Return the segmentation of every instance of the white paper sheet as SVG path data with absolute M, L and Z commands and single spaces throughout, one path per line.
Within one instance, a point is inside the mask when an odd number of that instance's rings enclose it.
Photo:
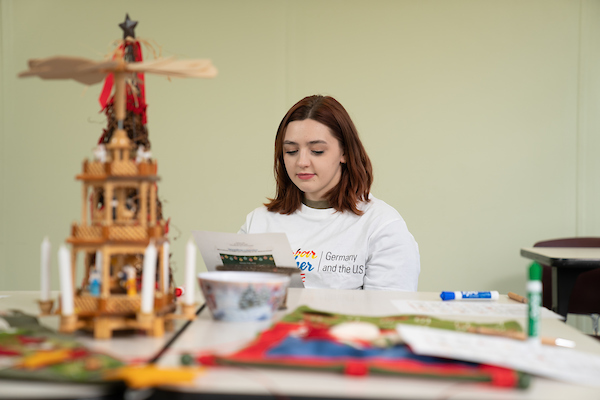
M 474 300 L 466 301 L 432 301 L 410 300 L 392 300 L 392 304 L 399 310 L 400 314 L 442 315 L 477 316 L 486 316 L 516 318 L 527 318 L 527 304 L 512 304 L 498 303 L 494 301 L 478 301 Z M 542 312 L 542 318 L 548 318 L 563 319 L 563 317 L 543 307 Z
M 246 259 L 253 258 L 259 264 L 268 264 L 273 263 L 279 267 L 296 267 L 296 263 L 287 236 L 283 233 L 243 234 L 202 231 L 192 231 L 196 244 L 200 251 L 206 266 L 209 271 L 214 271 L 217 266 L 224 265 L 223 255 L 235 257 L 236 261 L 245 257 Z M 247 262 L 252 264 L 252 259 Z M 264 262 L 260 261 L 264 258 Z
M 442 357 L 482 363 L 505 367 L 549 378 L 572 383 L 596 387 L 600 387 L 600 356 L 581 352 L 573 349 L 541 345 L 535 346 L 528 342 L 505 338 L 406 325 L 397 325 L 397 332 L 416 354 Z

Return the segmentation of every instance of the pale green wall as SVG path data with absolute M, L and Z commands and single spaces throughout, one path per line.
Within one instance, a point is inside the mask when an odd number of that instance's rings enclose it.
M 282 1 L 154 1 L 0 0 L 1 25 L 0 126 L 0 290 L 38 288 L 39 246 L 44 235 L 50 235 L 54 253 L 69 234 L 70 223 L 80 218 L 80 186 L 74 179 L 105 126 L 97 102 L 100 86 L 85 88 L 73 82 L 15 79 L 28 60 L 62 53 L 99 59 L 122 34 L 118 26 L 127 11 L 138 22 L 137 35 L 160 43 L 165 54 L 186 58 L 211 58 L 221 74 L 214 80 L 171 80 L 147 76 L 148 126 L 161 177 L 159 194 L 177 236 L 172 245 L 176 265 L 183 266 L 184 245 L 192 229 L 237 231 L 247 213 L 273 194 L 272 148 L 275 129 L 286 110 L 301 97 L 314 93 L 331 94 L 343 103 L 355 120 L 375 167 L 374 194 L 399 209 L 420 245 L 422 268 L 419 290 L 492 290 L 524 292 L 526 261 L 519 256 L 519 248 L 532 245 L 536 240 L 575 235 L 600 235 L 600 183 L 598 96 L 600 92 L 600 6 L 598 0 L 477 1 L 440 0 L 384 1 Z M 180 284 L 184 278 L 180 269 L 175 276 Z M 57 273 L 52 284 L 58 289 Z

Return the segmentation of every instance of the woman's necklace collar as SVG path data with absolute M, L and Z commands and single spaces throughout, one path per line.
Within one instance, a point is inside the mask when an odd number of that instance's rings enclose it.
M 321 200 L 317 201 L 309 200 L 303 197 L 302 202 L 303 204 L 310 208 L 317 209 L 326 209 L 331 208 L 331 207 L 328 200 Z

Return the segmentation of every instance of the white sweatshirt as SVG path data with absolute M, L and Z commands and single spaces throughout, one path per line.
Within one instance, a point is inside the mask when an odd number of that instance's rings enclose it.
M 267 211 L 266 207 L 260 207 L 249 213 L 239 233 L 262 233 L 285 232 L 295 254 L 297 266 L 301 271 L 301 277 L 306 288 L 363 289 L 379 289 L 413 291 L 417 290 L 420 262 L 418 246 L 399 213 L 392 207 L 371 195 L 369 203 L 360 203 L 358 208 L 365 212 L 361 217 L 351 212 L 337 212 L 333 209 L 313 209 L 302 204 L 301 209 L 290 215 L 286 215 Z

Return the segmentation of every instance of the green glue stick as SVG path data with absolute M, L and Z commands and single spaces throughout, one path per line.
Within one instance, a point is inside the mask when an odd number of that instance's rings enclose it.
M 539 330 L 541 311 L 542 289 L 542 284 L 541 280 L 542 272 L 542 268 L 540 264 L 534 261 L 529 268 L 529 279 L 527 283 L 528 307 L 528 341 L 539 344 L 541 343 L 540 339 Z

